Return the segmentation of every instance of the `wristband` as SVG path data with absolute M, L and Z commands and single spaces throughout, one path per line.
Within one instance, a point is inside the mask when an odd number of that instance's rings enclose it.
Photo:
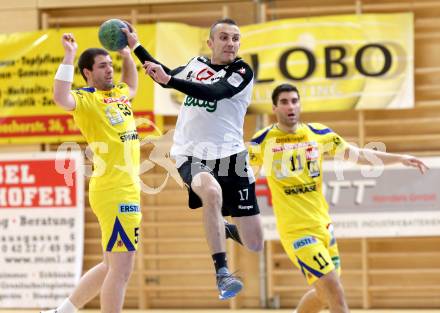
M 56 73 L 55 78 L 57 80 L 64 81 L 68 82 L 73 83 L 74 71 L 74 66 L 70 64 L 60 64 Z

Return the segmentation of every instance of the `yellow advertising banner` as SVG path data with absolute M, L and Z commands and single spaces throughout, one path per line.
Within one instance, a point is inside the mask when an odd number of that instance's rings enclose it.
M 249 63 L 254 70 L 255 80 L 252 103 L 248 112 L 264 112 L 271 113 L 271 94 L 274 87 L 281 83 L 287 82 L 296 85 L 300 92 L 303 111 L 327 111 L 357 109 L 372 109 L 409 108 L 414 106 L 414 47 L 413 15 L 409 13 L 402 14 L 364 14 L 291 19 L 245 26 L 241 27 L 241 47 L 238 54 Z M 185 37 L 188 41 L 182 40 L 182 36 L 175 26 L 168 29 L 166 25 L 161 27 L 163 36 L 170 42 L 179 42 L 178 48 L 171 51 L 176 54 L 172 62 L 183 65 L 190 59 L 181 51 L 190 51 L 208 56 L 210 52 L 206 45 L 208 30 L 194 28 L 189 31 L 185 27 Z M 155 113 L 174 116 L 178 111 L 178 103 L 181 98 L 175 91 L 167 91 L 167 98 L 162 91 L 161 98 L 155 98 Z M 166 61 L 170 53 L 169 47 L 157 46 L 157 54 L 161 60 Z
M 186 64 L 189 60 L 195 56 L 207 54 L 209 53 L 201 50 L 206 46 L 207 30 L 197 27 L 190 26 L 177 23 L 157 23 L 157 29 L 158 39 L 156 43 L 156 47 L 155 56 L 157 60 L 172 69 Z M 177 115 L 184 98 L 184 95 L 178 91 L 173 89 L 164 88 L 157 84 L 154 86 L 154 113 L 160 115 Z
M 61 42 L 61 37 L 64 32 L 72 32 L 79 44 L 77 58 L 83 50 L 93 47 L 101 47 L 98 38 L 98 27 L 89 28 L 73 28 L 4 35 L 0 35 L 0 143 L 46 143 L 70 141 L 84 141 L 71 116 L 55 105 L 52 99 L 52 88 L 55 73 L 64 56 L 64 52 Z M 139 74 L 139 88 L 136 97 L 132 102 L 136 117 L 143 121 L 138 130 L 142 136 L 162 129 L 163 119 L 153 114 L 154 102 L 153 81 L 145 76 L 142 68 L 135 56 Z M 139 37 L 145 47 L 150 51 L 155 51 L 155 45 L 156 25 L 143 25 L 138 27 Z M 119 81 L 121 72 L 121 60 L 117 52 L 111 54 L 113 60 L 115 73 L 115 81 Z M 73 88 L 84 87 L 86 84 L 76 67 Z
M 241 27 L 241 47 L 239 53 L 254 69 L 255 83 L 252 101 L 249 112 L 271 112 L 271 92 L 276 85 L 286 82 L 296 85 L 300 91 L 303 111 L 321 111 L 354 109 L 407 108 L 414 106 L 414 48 L 413 15 L 409 13 L 399 14 L 375 14 L 332 16 L 282 20 Z M 63 57 L 63 50 L 60 39 L 63 32 L 72 32 L 76 36 L 79 46 L 78 54 L 86 48 L 99 47 L 97 27 L 84 28 L 74 28 L 5 35 L 0 35 L 0 143 L 57 142 L 73 140 L 79 141 L 83 140 L 71 117 L 52 102 L 52 84 L 56 70 Z M 138 25 L 137 29 L 140 40 L 146 49 L 161 62 L 171 68 L 186 64 L 192 56 L 211 54 L 206 43 L 208 36 L 208 29 L 173 23 L 160 23 L 153 25 Z M 134 111 L 152 122 L 139 128 L 141 135 L 162 128 L 163 121 L 160 115 L 177 115 L 183 95 L 178 92 L 162 88 L 145 75 L 139 65 L 139 91 L 133 102 Z M 121 63 L 117 53 L 112 53 L 117 80 L 121 70 Z M 77 70 L 73 86 L 81 88 L 85 83 Z

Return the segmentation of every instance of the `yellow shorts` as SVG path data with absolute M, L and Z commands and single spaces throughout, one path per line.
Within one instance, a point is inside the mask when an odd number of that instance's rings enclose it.
M 319 278 L 335 269 L 340 276 L 340 258 L 336 240 L 334 236 L 332 224 L 329 224 L 309 229 L 299 230 L 291 234 L 281 234 L 281 241 L 284 249 L 295 266 L 301 270 L 309 285 L 313 284 Z
M 89 192 L 89 200 L 91 207 L 97 218 L 100 226 L 102 239 L 101 242 L 104 251 L 113 252 L 120 252 L 133 251 L 137 250 L 140 225 L 141 225 L 141 217 L 140 194 L 139 190 L 132 186 L 128 186 L 110 190 L 98 191 L 93 191 Z

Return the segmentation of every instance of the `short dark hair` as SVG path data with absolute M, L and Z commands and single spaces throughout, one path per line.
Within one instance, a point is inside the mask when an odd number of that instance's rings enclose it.
M 85 81 L 87 82 L 87 79 L 84 73 L 84 69 L 87 69 L 91 71 L 93 68 L 95 57 L 98 55 L 102 55 L 106 56 L 110 54 L 105 50 L 101 48 L 90 48 L 86 50 L 80 55 L 78 62 L 78 66 L 81 74 Z
M 272 99 L 273 105 L 277 105 L 278 98 L 280 93 L 285 92 L 296 92 L 299 99 L 300 95 L 298 89 L 294 86 L 290 84 L 285 83 L 285 84 L 278 85 L 273 91 L 272 94 Z
M 225 19 L 220 19 L 213 23 L 210 28 L 209 36 L 211 39 L 213 35 L 213 31 L 216 26 L 220 24 L 225 24 L 234 25 L 238 27 L 237 23 L 232 19 L 228 18 L 223 18 Z

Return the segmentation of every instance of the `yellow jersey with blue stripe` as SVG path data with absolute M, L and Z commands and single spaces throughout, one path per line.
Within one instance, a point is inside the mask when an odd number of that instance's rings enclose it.
M 249 149 L 250 165 L 255 166 L 262 166 L 264 170 L 272 196 L 272 201 L 278 229 L 281 236 L 289 236 L 297 230 L 309 228 L 330 223 L 330 218 L 328 212 L 328 205 L 322 192 L 322 165 L 323 155 L 327 153 L 334 156 L 338 151 L 344 151 L 347 143 L 337 134 L 323 124 L 312 123 L 310 124 L 299 124 L 297 130 L 293 133 L 287 133 L 278 128 L 275 124 L 261 130 L 253 136 Z
M 123 186 L 134 186 L 139 192 L 139 181 L 140 143 L 130 102 L 128 85 L 120 82 L 108 91 L 98 90 L 92 87 L 79 88 L 71 91 L 76 103 L 76 108 L 71 112 L 77 125 L 93 152 L 93 174 L 90 181 L 90 191 L 114 189 Z

